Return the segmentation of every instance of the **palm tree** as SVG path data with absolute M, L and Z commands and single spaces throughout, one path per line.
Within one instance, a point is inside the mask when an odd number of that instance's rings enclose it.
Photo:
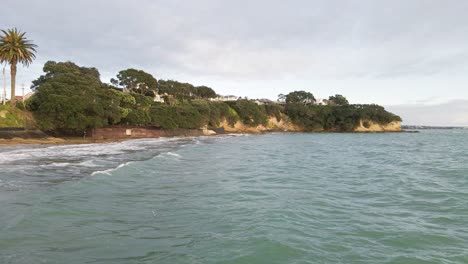
M 24 66 L 28 66 L 32 63 L 36 56 L 35 57 L 36 47 L 38 47 L 25 37 L 26 32 L 22 32 L 15 28 L 6 31 L 1 29 L 2 34 L 0 37 L 0 63 L 6 63 L 10 64 L 11 72 L 11 97 L 10 104 L 15 107 L 15 87 L 16 83 L 17 63 L 21 63 Z

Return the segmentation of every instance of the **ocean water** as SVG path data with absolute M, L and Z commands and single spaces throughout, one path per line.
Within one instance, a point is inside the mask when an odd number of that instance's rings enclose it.
M 378 134 L 279 134 L 168 139 L 148 139 L 106 144 L 57 146 L 0 146 L 0 263 L 280 263 L 468 263 L 468 130 L 429 130 L 418 133 Z

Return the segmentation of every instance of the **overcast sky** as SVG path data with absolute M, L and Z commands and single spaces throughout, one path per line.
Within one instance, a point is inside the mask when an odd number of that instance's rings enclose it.
M 333 94 L 343 94 L 353 103 L 376 103 L 384 105 L 405 119 L 405 123 L 443 125 L 468 125 L 468 0 L 350 0 L 334 1 L 292 0 L 288 1 L 262 0 L 194 0 L 190 1 L 174 0 L 95 1 L 31 0 L 2 0 L 0 11 L 0 29 L 19 27 L 39 46 L 37 60 L 27 69 L 19 68 L 17 84 L 29 86 L 31 81 L 41 74 L 43 65 L 47 60 L 63 61 L 70 60 L 80 65 L 98 67 L 105 83 L 120 70 L 132 67 L 150 72 L 158 79 L 173 79 L 211 87 L 221 94 L 231 94 L 259 98 L 276 99 L 278 94 L 298 90 L 308 90 L 321 99 Z

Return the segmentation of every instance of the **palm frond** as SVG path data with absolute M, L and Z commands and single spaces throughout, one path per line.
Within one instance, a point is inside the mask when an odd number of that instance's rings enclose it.
M 25 66 L 29 66 L 33 61 L 36 57 L 35 55 L 37 46 L 25 37 L 26 32 L 22 32 L 16 28 L 12 28 L 14 29 L 1 30 L 2 34 L 0 36 L 0 64 L 5 62 L 11 64 L 20 63 Z

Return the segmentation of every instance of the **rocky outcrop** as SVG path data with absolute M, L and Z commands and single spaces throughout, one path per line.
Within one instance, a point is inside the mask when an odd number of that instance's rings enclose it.
M 382 125 L 371 121 L 369 120 L 361 120 L 359 126 L 353 130 L 355 131 L 353 132 L 400 132 L 402 131 L 401 126 L 401 122 L 399 121 L 394 121 L 387 124 Z
M 268 132 L 306 132 L 303 128 L 292 123 L 287 116 L 283 116 L 279 122 L 274 116 L 269 118 L 267 126 L 261 125 L 254 127 L 250 127 L 239 121 L 232 126 L 226 121 L 223 121 L 220 125 L 224 130 L 225 133 L 247 133 L 256 134 Z M 352 131 L 355 132 L 401 132 L 401 122 L 396 121 L 383 125 L 367 120 L 361 120 L 359 126 Z M 328 131 L 321 130 L 317 131 L 309 131 L 312 132 L 336 132 L 334 131 Z
M 269 117 L 267 126 L 259 125 L 255 127 L 247 126 L 243 122 L 239 121 L 232 126 L 225 120 L 221 122 L 220 127 L 224 128 L 225 133 L 247 133 L 256 134 L 268 132 L 299 132 L 304 130 L 291 122 L 287 116 L 282 116 L 279 122 L 276 117 Z

